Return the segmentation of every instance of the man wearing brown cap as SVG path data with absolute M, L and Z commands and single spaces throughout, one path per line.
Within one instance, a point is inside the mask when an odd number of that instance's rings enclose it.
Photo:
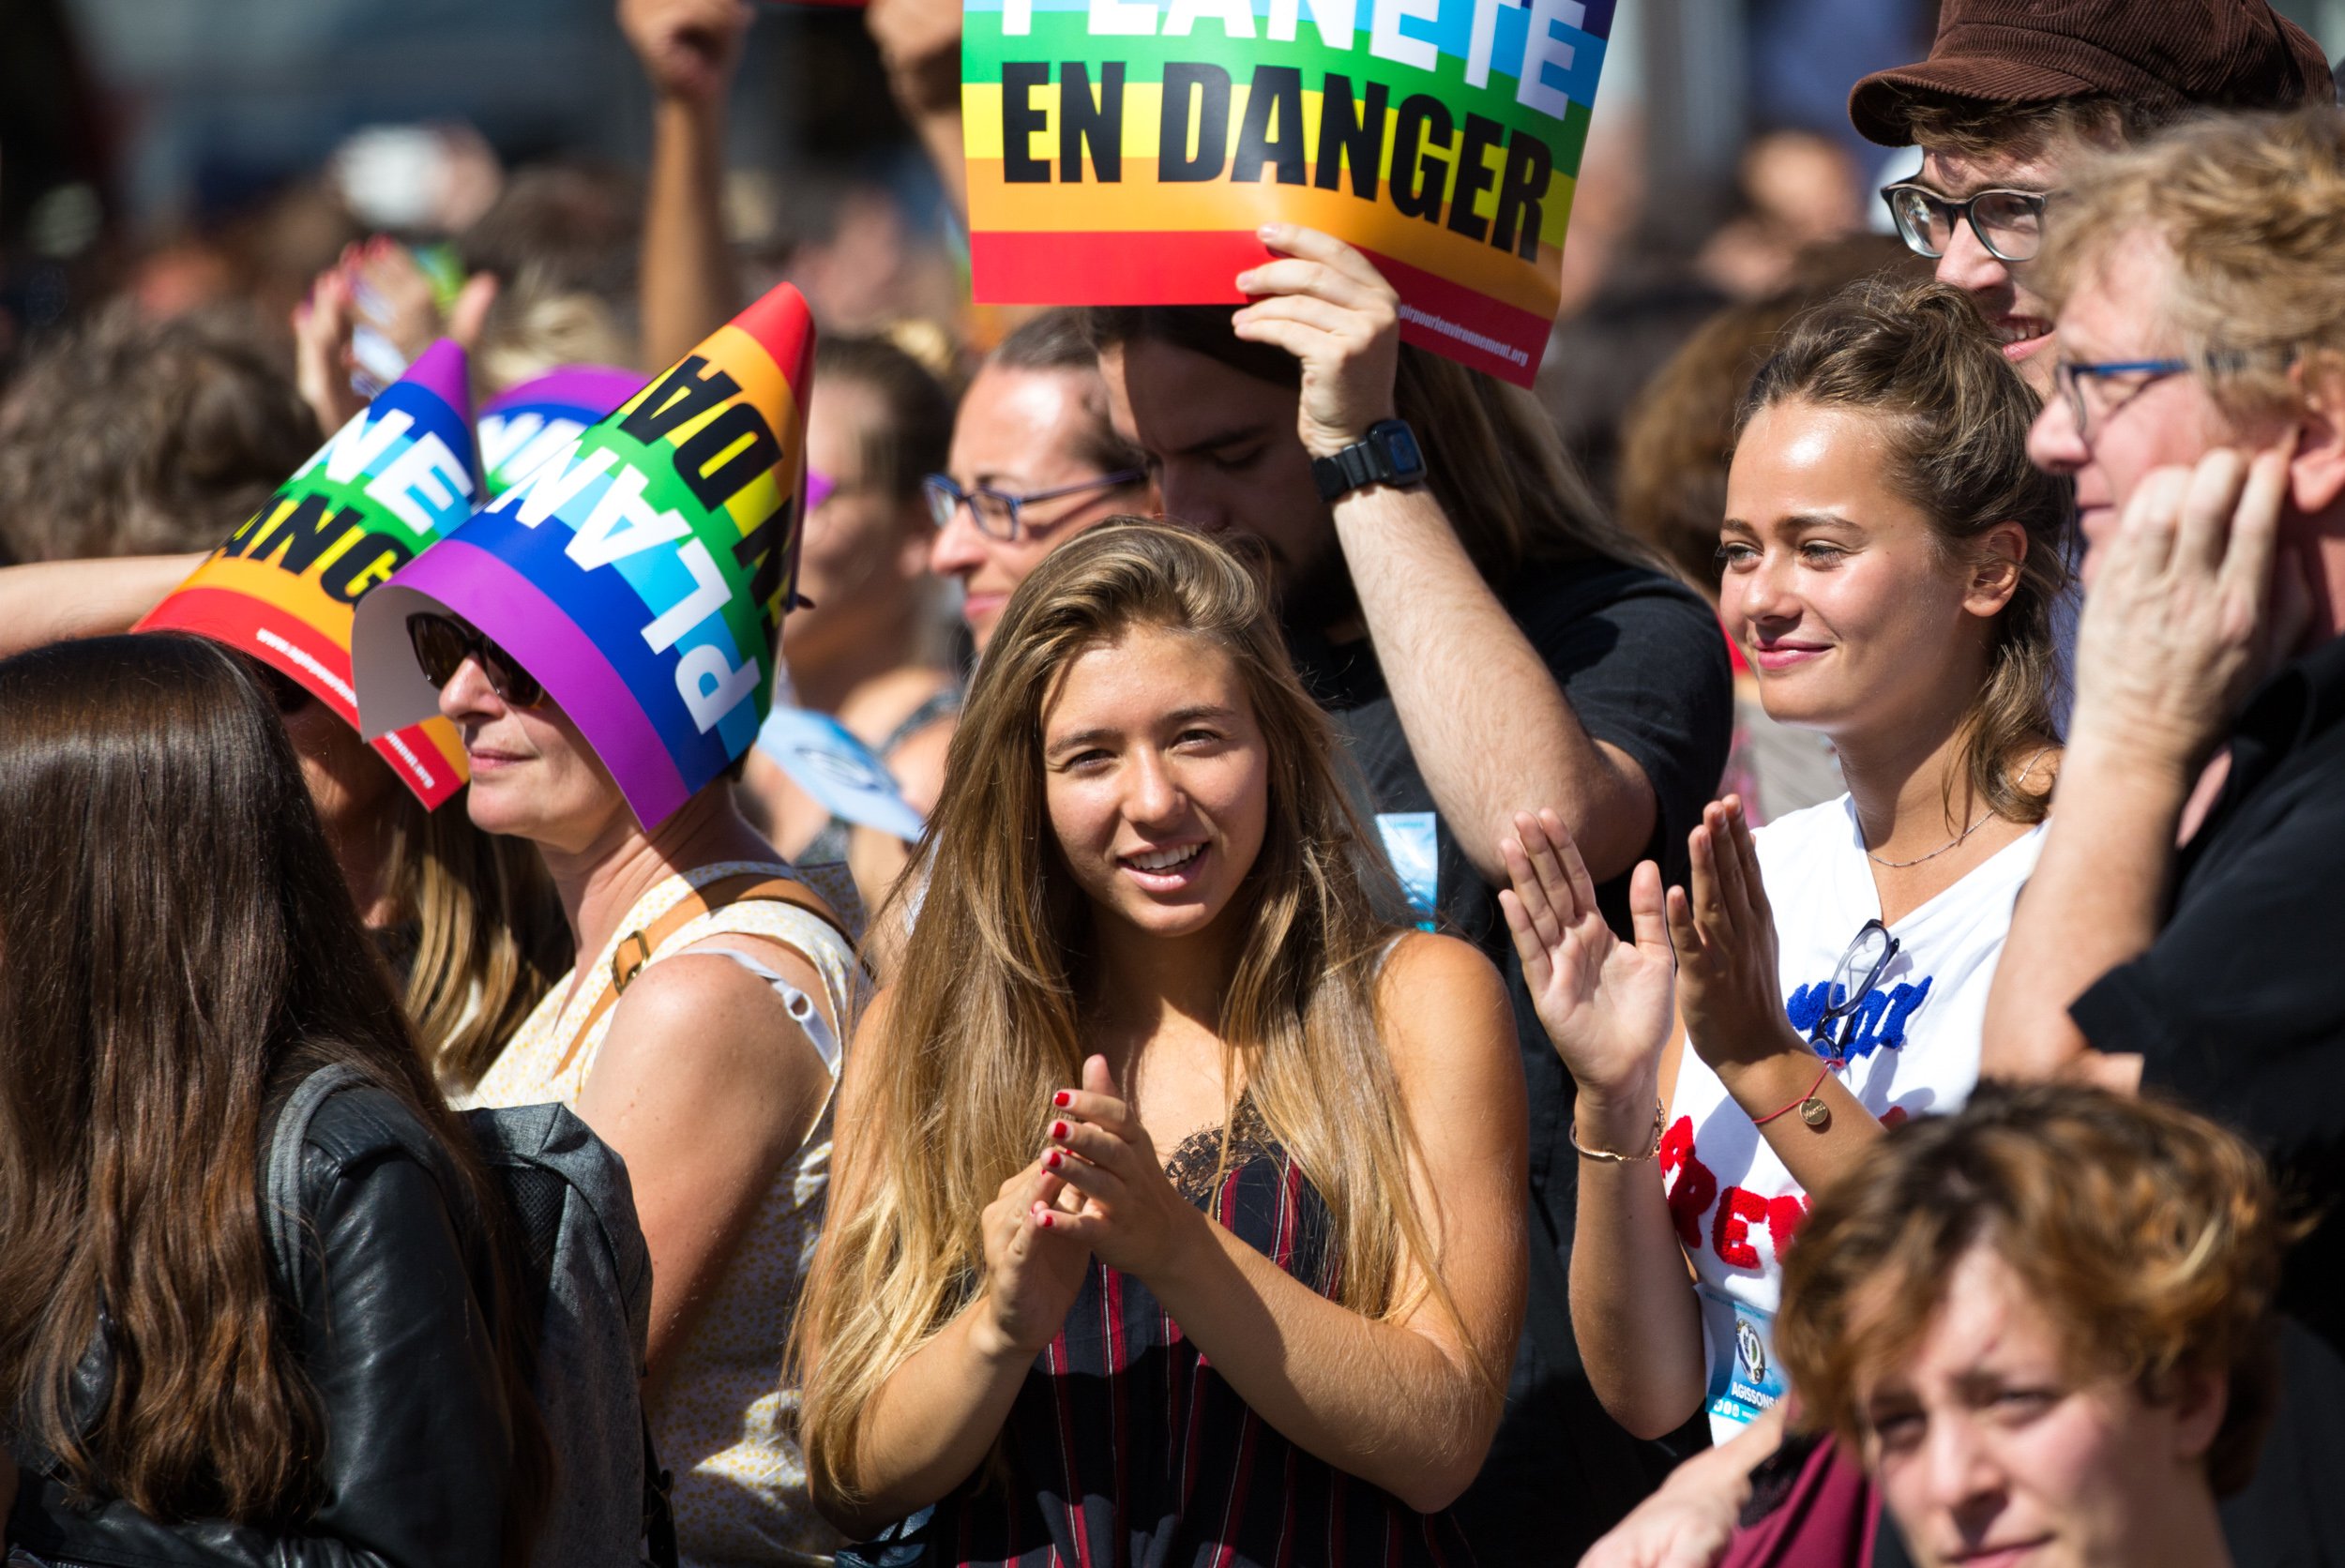
M 2198 109 L 2279 109 L 2335 98 L 2336 84 L 2319 44 L 2262 0 L 1944 0 L 1935 43 L 1927 61 L 1868 75 L 1851 93 L 1850 114 L 1858 132 L 1885 146 L 1920 145 L 1925 158 L 1918 175 L 1884 191 L 1902 236 L 1918 254 L 1936 259 L 1938 279 L 1965 290 L 2004 339 L 2005 353 L 2040 393 L 2049 393 L 2052 381 L 2051 313 L 2023 280 L 2047 220 L 2057 224 L 2060 149 L 2070 138 L 2107 145 L 2134 141 Z

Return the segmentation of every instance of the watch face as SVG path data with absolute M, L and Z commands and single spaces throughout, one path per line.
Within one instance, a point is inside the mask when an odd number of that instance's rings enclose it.
M 1395 475 L 1415 475 L 1423 469 L 1423 459 L 1413 430 L 1405 422 L 1395 420 L 1380 426 L 1375 433 Z

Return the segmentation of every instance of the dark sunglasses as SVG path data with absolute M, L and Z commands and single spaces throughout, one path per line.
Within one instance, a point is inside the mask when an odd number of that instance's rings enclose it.
M 478 663 L 492 691 L 510 707 L 534 708 L 545 699 L 543 686 L 497 644 L 461 619 L 434 612 L 410 614 L 406 624 L 412 646 L 424 677 L 435 688 L 444 687 L 468 657 Z

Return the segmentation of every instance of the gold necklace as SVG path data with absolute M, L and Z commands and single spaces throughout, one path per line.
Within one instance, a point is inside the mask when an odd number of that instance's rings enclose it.
M 1964 842 L 1994 816 L 1993 808 L 1989 807 L 1979 818 L 1944 844 L 1925 854 L 1905 861 L 1888 861 L 1868 850 L 1868 858 L 1885 868 L 1906 868 L 1918 865 L 1950 851 Z M 2050 747 L 2046 746 L 2033 755 L 2015 781 L 2015 785 L 2023 784 L 2036 763 Z

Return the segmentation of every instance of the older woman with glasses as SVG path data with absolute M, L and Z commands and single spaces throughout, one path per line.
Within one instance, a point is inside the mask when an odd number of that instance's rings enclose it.
M 1581 1159 L 1570 1299 L 1592 1384 L 1612 1415 L 1640 1436 L 1661 1436 L 1702 1410 L 1722 1442 L 1762 1415 L 1784 1392 L 1770 1341 L 1784 1250 L 1817 1191 L 1863 1154 L 1884 1124 L 1959 1104 L 1978 1077 L 1981 1015 L 2018 889 L 2035 862 L 2058 755 L 2051 605 L 2063 585 L 2064 499 L 2024 450 L 2035 401 L 1964 296 L 1946 286 L 1868 282 L 1794 319 L 1742 401 L 1721 534 L 1721 617 L 1755 667 L 1770 716 L 1823 732 L 1837 747 L 1851 792 L 1750 832 L 1733 797 L 1712 806 L 1691 836 L 1691 889 L 1669 889 L 1649 862 L 1632 882 L 1633 943 L 1617 941 L 1596 911 L 1587 875 L 1554 813 L 1519 817 L 1505 905 L 1540 1018 L 1579 1086 L 1573 1138 Z
M 938 576 L 958 579 L 963 587 L 963 613 L 976 646 L 982 653 L 1009 595 L 1052 549 L 1113 515 L 1156 510 L 1142 454 L 1117 436 L 1109 419 L 1106 390 L 1082 311 L 1058 309 L 1035 317 L 1010 335 L 990 356 L 964 396 L 953 430 L 948 472 L 930 475 L 925 484 L 935 532 L 929 565 Z

